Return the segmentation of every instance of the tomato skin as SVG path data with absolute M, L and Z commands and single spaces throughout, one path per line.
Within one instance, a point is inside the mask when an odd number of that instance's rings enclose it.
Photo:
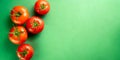
M 36 16 L 32 16 L 34 17 L 29 18 L 26 23 L 26 27 L 29 32 L 33 34 L 38 34 L 36 33 L 42 32 L 42 31 L 44 28 L 44 21 L 40 18 Z
M 10 16 L 12 21 L 16 24 L 20 25 L 24 24 L 29 17 L 29 15 L 28 11 L 25 7 L 21 6 L 15 6 L 11 11 L 11 15 Z
M 17 49 L 17 55 L 20 59 L 21 60 L 30 60 L 32 57 L 34 53 L 34 51 L 33 47 L 29 44 L 21 44 Z M 22 56 L 22 54 L 23 54 L 23 55 Z
M 34 9 L 38 14 L 43 15 L 47 14 L 48 13 L 50 9 L 50 5 L 49 2 L 48 2 L 45 0 L 39 0 L 35 3 L 34 8 Z
M 28 36 L 26 29 L 22 26 L 16 26 L 12 27 L 9 33 L 9 39 L 12 43 L 17 44 L 21 44 L 25 42 L 27 40 Z

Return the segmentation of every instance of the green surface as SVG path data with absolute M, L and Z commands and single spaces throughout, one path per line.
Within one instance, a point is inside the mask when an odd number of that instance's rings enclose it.
M 35 35 L 29 35 L 29 37 L 26 43 L 30 43 L 33 47 L 35 51 L 33 58 L 30 60 L 120 60 L 120 0 L 47 0 L 50 2 L 51 8 L 50 12 L 45 16 L 41 17 L 43 18 L 45 23 L 45 27 L 43 31 L 39 34 Z M 0 0 L 0 60 L 18 60 L 16 53 L 17 45 L 12 44 L 9 40 L 8 37 L 8 33 L 10 29 L 12 26 L 9 15 L 12 8 L 17 5 L 21 5 L 27 7 L 29 11 L 31 16 L 35 15 L 34 11 L 33 10 L 33 6 L 36 0 Z

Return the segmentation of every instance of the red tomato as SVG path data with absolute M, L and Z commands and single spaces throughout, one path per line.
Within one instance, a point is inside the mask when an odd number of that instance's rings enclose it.
M 48 13 L 50 9 L 50 4 L 45 0 L 39 0 L 35 3 L 34 8 L 34 9 L 38 14 L 43 15 L 44 15 Z
M 28 31 L 34 34 L 36 34 L 42 31 L 44 27 L 44 22 L 41 18 L 34 16 L 30 18 L 29 18 L 26 23 L 26 27 Z
M 15 6 L 11 11 L 11 15 L 10 16 L 12 20 L 15 24 L 21 25 L 24 24 L 29 17 L 29 15 L 28 11 L 25 7 L 21 6 Z
M 34 53 L 34 50 L 30 44 L 22 44 L 18 47 L 17 51 L 17 55 L 20 59 L 21 60 L 30 60 L 32 57 Z
M 25 28 L 21 26 L 16 26 L 12 28 L 11 29 L 9 33 L 9 39 L 12 43 L 17 44 L 21 44 L 25 42 L 27 40 L 28 36 L 27 32 Z

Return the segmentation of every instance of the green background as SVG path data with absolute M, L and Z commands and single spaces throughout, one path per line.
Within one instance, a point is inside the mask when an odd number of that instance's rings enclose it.
M 34 55 L 31 60 L 120 60 L 120 0 L 47 0 L 50 2 L 51 8 L 50 12 L 47 15 L 40 17 L 43 18 L 45 23 L 45 27 L 43 31 L 40 33 L 36 35 L 33 35 L 29 34 L 29 37 L 26 43 L 28 43 L 32 45 L 35 51 Z M 10 12 L 13 7 L 19 5 L 25 6 L 29 11 L 31 16 L 36 15 L 33 8 L 34 4 L 36 0 L 0 0 L 0 60 L 18 60 L 17 56 L 16 55 L 16 50 L 18 46 L 11 43 L 8 38 L 8 33 L 11 27 L 12 27 L 12 23 L 10 17 Z

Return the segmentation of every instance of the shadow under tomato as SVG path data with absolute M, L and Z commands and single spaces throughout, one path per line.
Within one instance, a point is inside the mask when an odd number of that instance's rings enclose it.
M 30 42 L 32 42 L 36 40 L 36 38 L 40 37 L 41 33 L 36 34 L 28 33 L 28 37 L 30 38 L 28 38 Z
M 5 20 L 6 20 L 6 24 L 5 27 L 10 30 L 13 26 L 14 24 L 11 19 L 9 15 Z

